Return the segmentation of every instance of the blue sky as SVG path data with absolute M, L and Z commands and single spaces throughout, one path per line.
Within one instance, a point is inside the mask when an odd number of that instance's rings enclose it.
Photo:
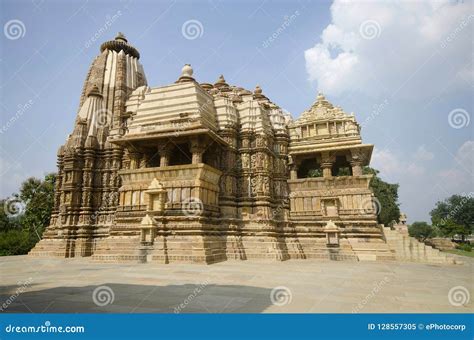
M 372 165 L 382 171 L 381 176 L 388 181 L 400 183 L 401 210 L 408 214 L 409 221 L 429 219 L 429 212 L 437 201 L 455 193 L 473 192 L 473 87 L 473 1 L 408 2 L 274 1 L 93 1 L 0 1 L 0 16 L 3 30 L 0 34 L 0 144 L 1 198 L 17 192 L 20 182 L 29 176 L 41 176 L 50 171 L 55 171 L 56 151 L 72 130 L 83 82 L 92 59 L 98 54 L 100 44 L 113 38 L 118 31 L 124 32 L 130 43 L 139 49 L 149 86 L 158 86 L 172 83 L 178 78 L 183 64 L 192 63 L 195 78 L 201 82 L 213 82 L 223 73 L 228 83 L 252 89 L 258 84 L 269 98 L 296 117 L 313 103 L 318 90 L 325 93 L 330 101 L 355 114 L 362 127 L 363 141 L 376 145 Z M 198 36 L 188 40 L 181 29 L 190 20 L 198 21 Z M 89 46 L 90 41 L 96 34 L 100 37 Z

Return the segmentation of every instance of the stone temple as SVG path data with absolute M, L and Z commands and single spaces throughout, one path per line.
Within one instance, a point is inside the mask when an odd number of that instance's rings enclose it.
M 149 88 L 137 49 L 120 33 L 114 40 L 103 43 L 87 74 L 73 131 L 58 152 L 58 174 L 55 191 L 55 202 L 50 224 L 30 256 L 88 257 L 97 261 L 126 261 L 163 263 L 184 262 L 212 263 L 229 260 L 267 259 L 272 260 L 303 259 L 366 260 L 391 260 L 405 257 L 428 258 L 429 249 L 420 248 L 417 255 L 406 255 L 406 241 L 395 236 L 387 237 L 383 227 L 377 223 L 377 205 L 369 185 L 372 175 L 363 175 L 362 168 L 370 163 L 373 145 L 362 143 L 359 125 L 354 116 L 331 104 L 322 94 L 295 120 L 267 97 L 259 86 L 252 90 L 228 84 L 222 75 L 213 83 L 201 83 L 194 79 L 191 65 L 185 65 L 174 84 Z

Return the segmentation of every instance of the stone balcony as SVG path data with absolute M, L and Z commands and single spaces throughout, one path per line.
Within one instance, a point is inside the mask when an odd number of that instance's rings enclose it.
M 166 209 L 167 213 L 177 212 L 182 210 L 182 205 L 188 201 L 195 200 L 202 208 L 203 212 L 218 213 L 219 179 L 222 172 L 210 166 L 203 163 L 197 164 L 191 164 L 161 167 L 145 168 L 129 170 L 123 170 L 119 172 L 122 179 L 122 186 L 120 189 L 120 205 L 118 210 L 122 212 L 136 210 L 144 210 L 148 203 L 148 198 L 145 192 L 149 187 L 151 182 L 156 178 L 167 192 Z
M 298 218 L 316 217 L 319 219 L 349 219 L 358 217 L 364 219 L 374 219 L 376 211 L 373 205 L 373 195 L 369 186 L 372 175 L 362 175 L 360 176 L 346 176 L 322 178 L 324 177 L 298 179 L 288 180 L 291 217 Z

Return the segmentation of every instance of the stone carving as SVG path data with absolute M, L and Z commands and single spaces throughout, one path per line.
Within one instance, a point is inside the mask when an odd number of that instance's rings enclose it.
M 130 44 L 123 34 L 101 45 L 99 57 L 94 60 L 85 80 L 73 132 L 58 152 L 58 178 L 51 224 L 44 233 L 43 239 L 30 253 L 36 256 L 90 256 L 99 261 L 156 261 L 165 263 L 184 261 L 212 263 L 231 258 L 247 259 L 262 258 L 285 260 L 290 258 L 329 257 L 329 248 L 341 243 L 340 258 L 358 259 L 357 251 L 349 246 L 359 238 L 378 244 L 373 256 L 391 258 L 374 214 L 361 213 L 362 200 L 373 195 L 368 184 L 371 177 L 362 175 L 361 167 L 369 164 L 373 145 L 362 144 L 359 126 L 353 116 L 334 106 L 321 94 L 299 119 L 294 120 L 267 97 L 259 85 L 252 91 L 228 84 L 223 75 L 214 83 L 197 83 L 191 64 L 185 64 L 175 83 L 161 87 L 148 87 L 138 50 Z M 103 126 L 97 127 L 97 109 L 108 114 Z M 350 167 L 352 174 L 336 177 L 337 167 Z M 313 249 L 323 249 L 327 245 L 328 252 L 315 253 Z M 85 228 L 78 228 L 79 221 L 89 225 Z

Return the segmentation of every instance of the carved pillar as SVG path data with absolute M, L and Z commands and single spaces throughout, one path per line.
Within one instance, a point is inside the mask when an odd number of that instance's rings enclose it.
M 205 150 L 205 149 L 202 144 L 199 140 L 193 140 L 191 144 L 190 150 L 192 154 L 192 164 L 195 164 L 202 163 L 203 154 Z
M 129 154 L 130 162 L 130 169 L 138 169 L 140 165 L 140 161 L 141 155 L 139 152 L 133 151 L 129 151 L 128 156 Z
M 327 152 L 323 152 L 321 158 L 321 167 L 323 171 L 323 177 L 326 178 L 331 178 L 332 176 L 332 167 L 335 160 L 335 158 Z
M 288 157 L 288 165 L 290 169 L 290 178 L 291 180 L 299 178 L 298 177 L 297 175 L 298 165 L 295 159 L 290 155 Z
M 362 167 L 364 155 L 361 149 L 354 149 L 352 150 L 351 151 L 351 159 L 350 163 L 352 168 L 352 175 L 355 176 L 361 176 L 362 174 Z
M 160 148 L 158 152 L 160 156 L 160 167 L 165 167 L 169 166 L 170 160 L 171 151 L 171 147 L 168 145 L 165 146 Z
M 350 162 L 352 169 L 352 175 L 355 176 L 361 176 L 362 174 L 362 162 L 353 160 L 353 161 Z
M 323 176 L 324 178 L 328 178 L 332 177 L 332 162 L 324 162 L 320 164 L 323 171 Z

